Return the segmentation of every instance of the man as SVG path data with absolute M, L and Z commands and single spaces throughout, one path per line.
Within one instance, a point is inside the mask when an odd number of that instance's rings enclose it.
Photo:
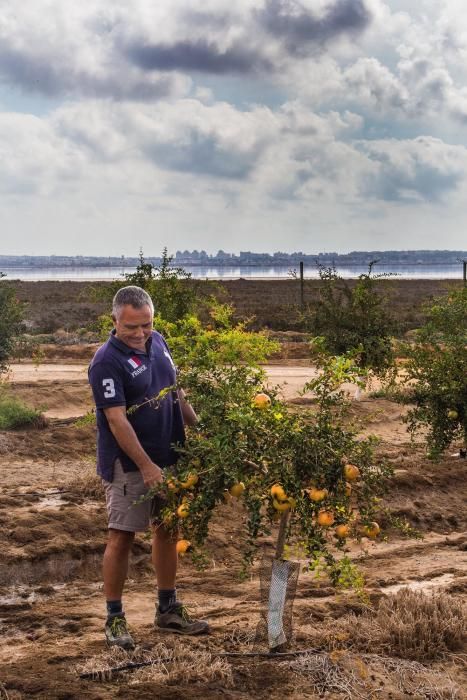
M 164 467 L 175 464 L 177 457 L 172 444 L 184 441 L 184 424 L 196 423 L 196 415 L 181 390 L 168 392 L 159 402 L 156 398 L 162 389 L 176 385 L 176 370 L 163 336 L 153 330 L 153 304 L 149 295 L 140 287 L 128 286 L 119 290 L 113 300 L 112 316 L 114 328 L 107 342 L 98 349 L 89 367 L 89 376 L 97 411 L 97 470 L 104 482 L 108 515 L 108 539 L 103 562 L 104 593 L 106 598 L 107 614 L 105 633 L 108 644 L 128 649 L 134 648 L 134 643 L 128 628 L 122 605 L 122 595 L 128 568 L 129 555 L 136 532 L 146 530 L 150 524 L 151 509 L 161 505 L 148 500 L 135 504 L 153 486 L 162 483 Z M 201 634 L 209 631 L 208 623 L 191 619 L 183 605 L 177 601 L 175 585 L 177 565 L 176 538 L 159 523 L 153 530 L 152 557 L 158 588 L 158 601 L 155 624 L 160 629 L 185 634 Z

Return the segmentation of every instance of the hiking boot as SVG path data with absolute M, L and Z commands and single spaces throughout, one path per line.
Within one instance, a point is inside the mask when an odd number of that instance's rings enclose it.
M 105 634 L 108 646 L 117 646 L 126 650 L 131 650 L 135 648 L 135 644 L 128 629 L 126 619 L 124 614 L 119 614 L 108 617 L 105 626 Z
M 172 605 L 163 613 L 158 609 L 156 613 L 155 625 L 158 629 L 179 634 L 190 635 L 196 635 L 205 634 L 210 632 L 209 624 L 205 621 L 191 618 L 186 607 L 181 603 L 177 602 Z

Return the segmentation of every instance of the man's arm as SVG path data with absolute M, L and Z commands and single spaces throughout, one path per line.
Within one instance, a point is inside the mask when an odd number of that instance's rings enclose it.
M 183 420 L 185 425 L 192 427 L 197 424 L 199 420 L 197 415 L 190 403 L 186 399 L 185 393 L 183 389 L 178 389 L 178 397 L 182 413 Z
M 150 458 L 141 445 L 133 428 L 127 418 L 125 406 L 117 406 L 103 409 L 111 431 L 120 447 L 138 467 L 141 473 L 146 486 L 151 487 L 163 481 L 163 472 Z

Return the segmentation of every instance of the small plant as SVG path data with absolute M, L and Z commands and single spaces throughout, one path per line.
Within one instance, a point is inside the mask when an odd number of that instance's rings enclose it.
M 44 419 L 41 412 L 28 406 L 19 400 L 7 394 L 2 387 L 0 391 L 0 430 L 4 430 L 15 429 L 33 425 L 40 426 L 44 424 Z

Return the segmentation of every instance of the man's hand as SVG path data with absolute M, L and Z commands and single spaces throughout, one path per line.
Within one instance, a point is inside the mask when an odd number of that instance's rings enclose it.
M 143 468 L 140 468 L 144 483 L 149 489 L 159 484 L 163 483 L 164 479 L 163 471 L 154 463 Z
M 150 488 L 163 482 L 163 472 L 150 458 L 141 445 L 133 428 L 127 419 L 126 410 L 124 406 L 104 408 L 104 413 L 108 421 L 111 431 L 121 448 L 135 463 L 138 467 L 140 471 L 146 486 Z

